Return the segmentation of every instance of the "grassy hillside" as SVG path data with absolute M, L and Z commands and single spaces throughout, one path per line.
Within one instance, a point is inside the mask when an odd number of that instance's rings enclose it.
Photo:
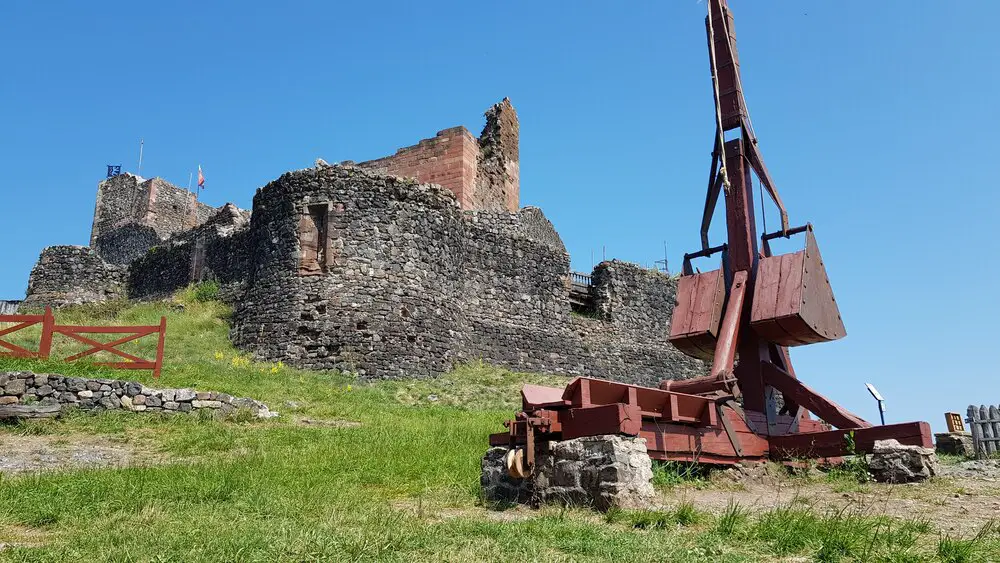
M 85 435 L 154 452 L 156 459 L 144 465 L 112 469 L 79 469 L 0 478 L 0 542 L 15 546 L 0 550 L 0 559 L 56 561 L 300 561 L 307 560 L 384 561 L 444 560 L 461 561 L 765 561 L 794 557 L 824 560 L 946 561 L 980 560 L 1000 550 L 996 534 L 989 529 L 978 539 L 957 540 L 942 536 L 922 522 L 900 522 L 855 511 L 825 514 L 794 508 L 757 514 L 737 507 L 715 516 L 684 503 L 658 511 L 601 515 L 586 510 L 558 508 L 494 510 L 480 503 L 478 477 L 487 434 L 502 429 L 501 422 L 512 414 L 523 382 L 565 383 L 565 378 L 511 373 L 483 365 L 462 366 L 435 381 L 362 383 L 342 374 L 298 371 L 282 365 L 253 363 L 235 351 L 227 341 L 227 308 L 214 301 L 198 301 L 190 290 L 171 303 L 85 307 L 58 312 L 59 322 L 155 324 L 161 314 L 168 317 L 166 364 L 159 387 L 192 387 L 258 398 L 282 414 L 270 421 L 216 421 L 196 417 L 117 413 L 70 415 L 62 419 L 0 426 L 0 458 L 12 436 L 63 437 Z M 114 372 L 89 365 L 0 360 L 0 370 L 20 369 L 139 380 L 154 385 L 146 372 Z M 136 346 L 148 354 L 153 343 Z

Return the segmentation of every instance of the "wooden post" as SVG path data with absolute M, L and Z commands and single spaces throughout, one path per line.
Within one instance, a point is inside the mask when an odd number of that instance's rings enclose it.
M 51 347 L 54 325 L 54 316 L 50 307 L 46 305 L 42 323 L 42 330 L 38 353 L 39 359 L 49 359 L 51 351 Z
M 984 452 L 990 457 L 996 450 L 995 442 L 991 439 L 995 437 L 994 436 L 991 424 L 988 423 L 989 417 L 988 408 L 982 404 L 979 408 L 979 418 L 981 430 L 981 435 L 984 440 Z
M 975 454 L 977 459 L 981 459 L 983 451 L 982 435 L 979 425 L 977 424 L 978 416 L 978 410 L 974 405 L 970 405 L 967 410 L 968 421 L 970 426 L 970 430 L 972 434 Z
M 157 380 L 160 378 L 163 359 L 165 341 L 166 321 L 166 317 L 162 316 L 160 322 L 159 329 L 158 342 L 156 354 L 155 366 L 153 372 L 154 379 Z
M 993 448 L 991 452 L 992 453 L 1000 452 L 1000 442 L 995 441 L 1000 439 L 1000 410 L 997 410 L 996 406 L 992 405 L 987 405 L 987 411 L 990 415 L 989 421 L 986 425 L 993 428 L 993 435 L 994 441 L 990 444 Z

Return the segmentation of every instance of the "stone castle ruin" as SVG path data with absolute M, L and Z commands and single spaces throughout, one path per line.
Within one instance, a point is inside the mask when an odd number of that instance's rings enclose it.
M 507 99 L 487 110 L 484 132 L 477 139 L 464 127 L 449 128 L 391 156 L 367 162 L 330 165 L 319 159 L 313 168 L 288 172 L 256 191 L 251 214 L 230 204 L 215 209 L 195 200 L 193 194 L 157 178 L 149 180 L 125 173 L 99 183 L 90 247 L 62 246 L 46 248 L 31 274 L 25 305 L 32 306 L 93 302 L 119 298 L 158 299 L 197 281 L 217 280 L 223 298 L 234 307 L 231 336 L 235 345 L 259 358 L 312 369 L 344 369 L 372 378 L 420 377 L 447 371 L 456 362 L 480 359 L 517 370 L 587 375 L 653 385 L 663 378 L 702 374 L 703 366 L 666 342 L 677 283 L 665 274 L 618 261 L 602 262 L 588 277 L 571 274 L 566 246 L 540 209 L 519 206 L 518 118 Z

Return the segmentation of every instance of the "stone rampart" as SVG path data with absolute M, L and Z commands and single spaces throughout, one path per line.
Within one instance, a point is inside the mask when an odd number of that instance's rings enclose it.
M 62 306 L 76 304 L 107 301 L 126 297 L 125 286 L 125 272 L 123 268 L 106 263 L 98 254 L 88 247 L 78 246 L 52 246 L 44 249 L 30 275 L 26 297 L 23 303 L 26 307 L 53 306 Z
M 248 239 L 250 266 L 245 292 L 236 305 L 232 335 L 236 344 L 262 358 L 314 369 L 345 369 L 372 378 L 429 376 L 449 369 L 456 362 L 480 359 L 515 369 L 597 376 L 654 385 L 664 378 L 703 374 L 703 364 L 680 353 L 666 342 L 676 283 L 665 275 L 620 262 L 603 263 L 594 274 L 600 319 L 573 316 L 569 303 L 569 259 L 561 240 L 537 208 L 519 212 L 461 212 L 451 191 L 346 166 L 323 166 L 286 174 L 257 192 Z
M 507 98 L 486 111 L 486 124 L 479 139 L 457 126 L 386 158 L 348 166 L 331 166 L 318 159 L 316 167 L 287 173 L 256 192 L 252 218 L 231 204 L 217 210 L 196 201 L 193 194 L 157 178 L 149 180 L 125 173 L 100 182 L 92 232 L 92 247 L 53 247 L 45 250 L 31 277 L 26 304 L 55 306 L 120 298 L 152 299 L 165 297 L 193 282 L 218 280 L 223 298 L 234 305 L 232 336 L 235 344 L 261 358 L 313 369 L 342 369 L 373 378 L 430 376 L 450 369 L 455 363 L 480 359 L 517 370 L 565 373 L 654 385 L 664 378 L 683 378 L 704 373 L 703 363 L 684 356 L 666 341 L 677 284 L 667 276 L 622 262 L 604 262 L 592 273 L 592 317 L 571 313 L 569 257 L 559 235 L 540 209 L 519 209 L 518 118 Z
M 149 226 L 136 223 L 132 223 L 104 232 L 97 236 L 93 244 L 93 250 L 108 263 L 123 266 L 127 266 L 133 261 L 143 256 L 153 247 L 163 242 L 153 228 Z
M 138 224 L 151 227 L 160 239 L 164 240 L 174 234 L 188 230 L 206 221 L 216 210 L 210 206 L 197 201 L 194 193 L 171 184 L 160 178 L 145 179 L 130 173 L 124 173 L 101 181 L 98 187 L 90 245 L 94 246 L 100 236 L 125 225 Z

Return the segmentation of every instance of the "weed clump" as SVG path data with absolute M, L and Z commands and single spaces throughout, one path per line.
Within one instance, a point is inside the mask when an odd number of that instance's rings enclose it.
M 687 463 L 667 461 L 668 462 L 653 461 L 653 482 L 654 487 L 669 489 L 681 485 L 688 484 L 700 489 L 708 485 L 707 477 L 710 470 L 703 465 L 694 463 Z
M 191 296 L 193 300 L 201 303 L 218 300 L 220 287 L 217 281 L 213 280 L 209 280 L 194 285 L 191 289 Z

